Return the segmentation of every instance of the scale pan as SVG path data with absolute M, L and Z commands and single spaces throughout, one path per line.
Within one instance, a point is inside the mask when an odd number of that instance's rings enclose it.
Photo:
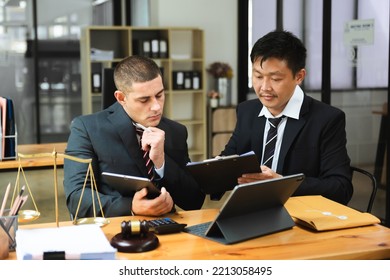
M 90 217 L 88 218 L 81 218 L 77 219 L 74 223 L 75 225 L 92 224 L 96 224 L 102 227 L 110 223 L 109 219 L 101 217 Z
M 18 222 L 20 223 L 24 223 L 33 221 L 39 218 L 41 213 L 35 210 L 22 210 L 18 212 Z

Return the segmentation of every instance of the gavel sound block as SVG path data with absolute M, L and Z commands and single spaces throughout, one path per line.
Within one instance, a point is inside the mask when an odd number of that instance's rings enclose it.
M 121 224 L 121 232 L 117 234 L 111 239 L 110 244 L 114 247 L 120 252 L 131 253 L 136 253 L 149 251 L 157 248 L 159 244 L 159 240 L 154 233 L 149 231 L 149 227 L 146 221 L 123 221 Z

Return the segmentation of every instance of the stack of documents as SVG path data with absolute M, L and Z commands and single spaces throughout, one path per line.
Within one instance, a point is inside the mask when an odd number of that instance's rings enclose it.
M 91 48 L 91 52 L 90 57 L 92 61 L 107 60 L 113 60 L 114 56 L 114 51 L 110 50 L 102 50 L 94 48 Z
M 98 225 L 90 224 L 92 225 L 67 226 L 55 228 L 23 229 L 19 229 L 16 233 L 16 252 L 18 260 L 32 260 L 55 259 L 103 260 L 110 260 L 115 259 L 116 249 L 112 247 L 101 229 Z

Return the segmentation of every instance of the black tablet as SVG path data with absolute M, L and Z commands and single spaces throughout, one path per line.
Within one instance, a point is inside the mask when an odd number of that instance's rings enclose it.
M 140 190 L 144 188 L 148 188 L 148 198 L 154 198 L 160 195 L 160 191 L 154 184 L 154 183 L 147 178 L 127 175 L 113 173 L 107 172 L 103 172 L 102 175 L 103 179 L 107 182 L 110 187 L 116 190 L 124 196 L 132 196 L 135 192 Z
M 238 185 L 232 191 L 225 201 L 216 217 L 213 221 L 188 227 L 183 231 L 225 244 L 230 244 L 292 228 L 296 224 L 284 206 L 285 202 L 290 198 L 300 185 L 305 178 L 304 174 L 300 173 L 279 178 L 260 181 Z

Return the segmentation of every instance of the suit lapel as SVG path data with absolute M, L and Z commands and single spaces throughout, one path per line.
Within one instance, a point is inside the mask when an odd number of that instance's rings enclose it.
M 257 154 L 259 155 L 259 159 L 260 161 L 262 156 L 263 138 L 264 132 L 266 119 L 263 115 L 262 117 L 256 117 L 255 121 L 254 122 L 252 137 L 251 141 L 252 145 L 251 149 Z
M 135 130 L 133 126 L 130 118 L 123 109 L 120 104 L 116 103 L 115 106 L 107 118 L 109 122 L 111 122 L 114 128 L 121 139 L 124 149 L 127 153 L 129 158 L 131 158 L 136 164 L 142 173 L 147 176 L 146 170 L 145 163 L 142 157 L 142 153 L 140 151 L 139 145 Z
M 307 120 L 307 113 L 309 110 L 310 98 L 305 95 L 300 114 L 299 120 L 288 118 L 285 129 L 279 157 L 277 169 L 277 173 L 283 174 L 283 168 L 286 155 L 295 139 L 305 124 Z

